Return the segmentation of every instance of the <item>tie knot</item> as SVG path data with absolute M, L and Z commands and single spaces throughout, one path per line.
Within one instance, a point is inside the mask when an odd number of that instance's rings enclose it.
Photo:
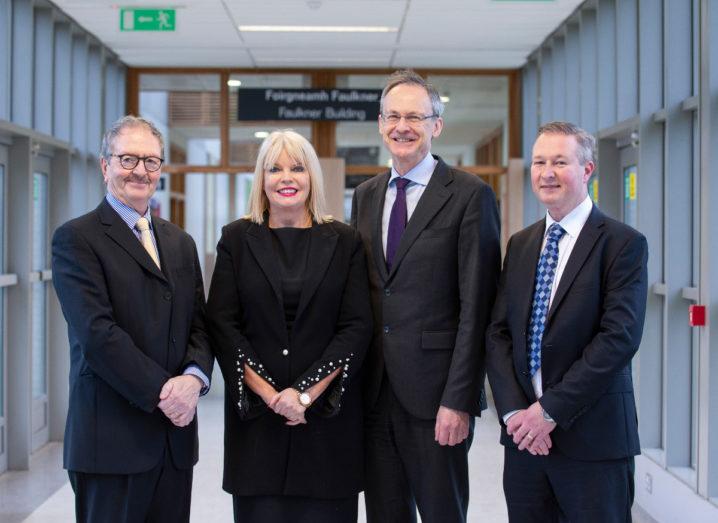
M 554 241 L 559 241 L 566 232 L 556 221 L 548 228 L 548 238 Z
M 149 230 L 149 224 L 148 220 L 144 217 L 140 217 L 142 218 L 139 218 L 136 224 L 137 229 L 141 232 L 143 232 Z
M 397 178 L 395 182 L 397 190 L 398 191 L 404 191 L 406 187 L 410 182 L 410 180 L 399 177 L 400 178 Z

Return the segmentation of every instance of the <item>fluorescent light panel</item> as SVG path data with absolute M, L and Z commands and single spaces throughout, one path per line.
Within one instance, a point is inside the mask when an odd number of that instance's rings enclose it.
M 321 26 L 277 25 L 239 25 L 239 30 L 243 32 L 348 32 L 371 33 L 386 33 L 397 32 L 398 27 L 380 26 Z

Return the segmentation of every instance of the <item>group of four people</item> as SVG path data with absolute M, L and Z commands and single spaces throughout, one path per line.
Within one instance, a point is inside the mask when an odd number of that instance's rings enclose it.
M 543 127 L 534 146 L 531 171 L 532 189 L 548 210 L 546 218 L 511 237 L 501 273 L 498 208 L 493 190 L 475 176 L 450 167 L 430 152 L 432 139 L 441 135 L 443 105 L 436 90 L 412 70 L 391 75 L 381 97 L 379 128 L 393 167 L 355 189 L 350 227 L 327 215 L 319 160 L 308 141 L 292 130 L 271 133 L 259 150 L 247 216 L 223 227 L 207 303 L 193 240 L 178 227 L 150 215 L 149 202 L 159 179 L 163 153 L 163 137 L 148 120 L 122 117 L 105 135 L 100 159 L 108 194 L 96 210 L 61 226 L 53 238 L 53 281 L 68 324 L 71 349 L 70 396 L 64 459 L 76 497 L 77 521 L 188 521 L 193 467 L 197 460 L 196 402 L 209 388 L 214 356 L 225 379 L 224 489 L 232 494 L 236 522 L 348 522 L 357 520 L 357 494 L 364 490 L 368 522 L 414 522 L 417 508 L 423 522 L 466 522 L 469 494 L 468 454 L 476 418 L 486 406 L 484 384 L 487 368 L 505 445 L 504 486 L 510 521 L 629 521 L 633 492 L 633 456 L 640 452 L 630 362 L 640 342 L 646 299 L 646 242 L 641 234 L 599 212 L 587 195 L 587 184 L 595 166 L 593 137 L 572 124 L 557 121 Z

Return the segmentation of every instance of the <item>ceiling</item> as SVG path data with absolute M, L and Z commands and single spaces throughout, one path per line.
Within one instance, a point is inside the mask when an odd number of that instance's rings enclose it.
M 527 56 L 584 0 L 177 0 L 165 3 L 146 0 L 52 0 L 55 4 L 115 52 L 127 65 L 165 67 L 313 68 L 516 68 L 523 65 Z M 176 30 L 172 32 L 120 32 L 120 9 L 128 7 L 176 7 Z M 239 25 L 343 26 L 385 26 L 393 29 L 389 32 L 240 32 Z

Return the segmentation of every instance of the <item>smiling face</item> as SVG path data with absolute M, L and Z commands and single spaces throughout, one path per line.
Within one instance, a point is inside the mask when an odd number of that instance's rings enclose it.
M 265 168 L 263 178 L 263 188 L 268 201 L 270 217 L 282 217 L 282 221 L 301 223 L 305 222 L 309 214 L 307 207 L 307 201 L 309 197 L 311 186 L 309 174 L 306 167 L 289 157 L 286 151 L 282 151 L 272 166 Z
M 384 121 L 380 114 L 379 121 L 379 130 L 384 142 L 392 157 L 392 163 L 397 172 L 403 175 L 418 164 L 429 153 L 431 146 L 431 139 L 439 136 L 443 127 L 443 120 L 439 117 L 428 118 L 414 125 L 409 125 L 405 118 L 401 118 L 398 123 L 393 124 Z M 431 115 L 433 111 L 429 95 L 422 86 L 411 84 L 400 84 L 389 91 L 384 98 L 382 110 L 384 116 L 392 114 L 403 116 L 414 115 L 424 116 Z
M 104 180 L 110 193 L 118 199 L 135 210 L 142 215 L 146 212 L 150 199 L 154 193 L 161 175 L 161 169 L 149 173 L 145 168 L 143 161 L 139 161 L 134 169 L 125 169 L 120 164 L 120 159 L 116 156 L 112 156 L 108 159 L 101 158 L 101 168 Z M 132 126 L 125 128 L 117 135 L 112 144 L 112 154 L 117 155 L 133 155 L 141 157 L 162 157 L 162 152 L 160 142 L 146 126 Z
M 578 144 L 574 136 L 561 134 L 545 133 L 538 137 L 533 148 L 531 170 L 532 189 L 541 203 L 546 206 L 552 218 L 557 221 L 561 220 L 585 199 L 587 195 L 587 183 L 594 169 L 594 163 L 589 161 L 584 165 L 580 164 L 578 156 Z

